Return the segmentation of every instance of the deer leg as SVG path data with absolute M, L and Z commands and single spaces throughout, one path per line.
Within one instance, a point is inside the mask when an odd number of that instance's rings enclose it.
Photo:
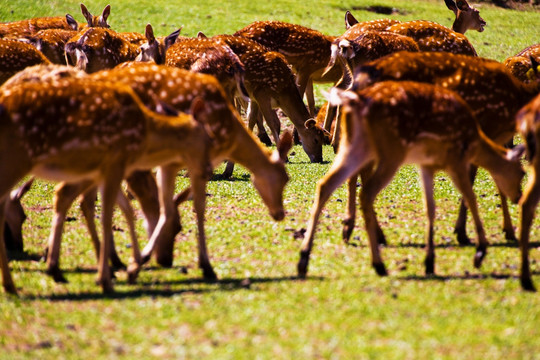
M 228 160 L 226 164 L 226 167 L 222 175 L 223 178 L 227 179 L 231 178 L 234 170 L 234 167 L 235 163 L 229 160 Z
M 190 171 L 190 175 L 193 198 L 193 205 L 197 220 L 198 236 L 198 266 L 203 272 L 204 279 L 211 280 L 216 280 L 217 276 L 214 271 L 210 262 L 206 243 L 205 228 L 204 224 L 205 220 L 206 192 L 206 179 L 204 175 Z
M 261 112 L 271 132 L 274 139 L 275 144 L 278 145 L 279 141 L 280 128 L 281 124 L 279 119 L 276 113 L 272 108 L 271 104 L 270 99 L 265 96 L 258 96 L 256 105 L 253 101 L 253 109 L 257 109 L 257 112 Z
M 169 241 L 171 237 L 168 230 L 176 223 L 175 216 L 178 212 L 173 200 L 176 176 L 179 168 L 176 164 L 172 164 L 158 168 L 157 177 L 156 175 L 159 191 L 160 213 L 160 217 L 158 222 L 147 245 L 143 250 L 142 255 L 142 262 L 148 261 L 152 253 L 155 251 L 157 256 L 159 254 L 171 262 L 169 266 L 172 266 L 174 243 L 174 236 L 172 236 L 172 241 Z M 160 260 L 163 262 L 163 258 Z
M 6 202 L 7 196 L 9 196 L 9 191 L 6 191 L 3 197 L 0 198 L 0 262 L 0 266 L 2 273 L 2 282 L 4 290 L 8 293 L 17 295 L 17 290 L 14 283 L 9 267 L 6 248 L 5 246 L 4 233 L 5 220 Z
M 341 129 L 339 116 L 340 112 L 340 107 L 338 106 L 330 106 L 329 104 L 327 115 L 328 117 L 328 113 L 332 112 L 334 115 L 336 123 L 334 127 L 334 132 L 332 136 L 331 146 L 333 147 L 334 151 L 334 152 L 338 151 L 340 138 Z
M 257 135 L 260 141 L 264 144 L 268 146 L 273 145 L 264 127 L 264 124 L 262 116 L 259 110 L 258 106 L 255 101 L 250 101 L 248 105 L 247 112 L 246 110 L 248 121 L 248 128 L 253 132 L 255 125 L 257 125 L 258 131 Z
M 451 169 L 449 172 L 452 179 L 457 188 L 462 194 L 473 217 L 478 238 L 478 242 L 474 259 L 474 267 L 479 268 L 486 254 L 488 242 L 487 241 L 477 206 L 476 197 L 473 190 L 471 181 L 467 177 L 461 175 L 467 173 L 463 165 L 463 171 L 456 169 Z
M 347 215 L 343 222 L 342 237 L 345 243 L 345 244 L 349 244 L 350 239 L 352 232 L 354 228 L 356 215 L 356 186 L 358 178 L 358 175 L 354 175 L 348 179 L 348 194 L 347 211 Z
M 132 207 L 128 199 L 125 195 L 123 191 L 119 191 L 117 195 L 116 201 L 124 215 L 128 226 L 130 235 L 132 252 L 132 257 L 129 266 L 127 270 L 128 274 L 128 282 L 134 284 L 142 264 L 140 249 L 135 228 L 135 215 Z M 114 250 L 114 243 L 113 248 Z
M 374 170 L 374 163 L 371 163 L 363 168 L 360 172 L 360 176 L 363 184 L 365 180 L 371 176 Z M 376 231 L 377 243 L 380 245 L 387 245 L 387 243 L 386 238 L 379 224 L 378 220 L 376 220 Z M 376 214 L 374 214 L 375 216 L 376 218 Z
M 310 116 L 315 117 L 315 107 L 314 90 L 313 81 L 311 77 L 309 77 L 305 86 L 304 85 L 304 89 L 300 88 L 300 93 L 303 98 L 304 93 L 306 98 L 307 103 L 307 107 L 310 114 Z
M 124 172 L 124 165 L 113 163 L 107 170 L 102 189 L 102 214 L 101 218 L 103 235 L 103 242 L 100 253 L 98 273 L 98 282 L 101 286 L 104 293 L 110 293 L 114 291 L 110 267 L 108 262 L 110 254 L 112 250 L 113 238 L 112 220 L 114 207 L 118 193 L 121 189 L 121 184 Z
M 426 275 L 433 275 L 435 271 L 435 247 L 433 238 L 434 234 L 435 206 L 433 186 L 433 178 L 434 174 L 433 170 L 423 167 L 421 169 L 421 175 L 424 192 L 424 200 L 426 212 L 428 219 L 425 236 L 426 240 L 426 246 L 425 271 Z
M 318 182 L 314 204 L 313 204 L 310 217 L 307 228 L 301 248 L 299 261 L 297 265 L 298 278 L 306 278 L 310 254 L 313 246 L 314 238 L 317 222 L 324 205 L 334 191 L 349 178 L 358 173 L 360 167 L 365 164 L 365 160 L 367 153 L 362 151 L 362 147 L 350 148 L 354 151 L 343 151 L 336 156 L 332 166 L 326 175 Z M 358 161 L 353 163 L 351 160 Z
M 466 229 L 467 215 L 467 207 L 465 202 L 462 197 L 460 201 L 460 206 L 457 220 L 456 221 L 454 229 L 454 233 L 456 234 L 458 243 L 463 246 L 471 245 L 472 243 L 470 239 L 467 235 Z M 470 183 L 473 184 L 477 173 L 478 167 L 474 165 L 470 165 L 469 174 Z
M 47 261 L 47 268 L 46 273 L 54 278 L 54 282 L 68 283 L 59 267 L 59 260 L 61 245 L 61 241 L 64 223 L 67 212 L 76 198 L 86 190 L 93 185 L 93 181 L 84 181 L 82 182 L 73 184 L 61 183 L 56 187 L 54 201 L 53 201 L 55 212 L 52 220 L 51 231 L 48 242 Z M 99 250 L 99 240 L 95 240 L 94 244 Z M 89 226 L 90 233 L 91 226 Z
M 529 262 L 529 236 L 530 228 L 534 219 L 535 209 L 540 199 L 540 182 L 537 181 L 537 175 L 535 169 L 533 168 L 530 175 L 524 194 L 520 202 L 521 208 L 520 242 L 521 260 L 520 282 L 523 289 L 529 291 L 536 291 L 535 287 L 532 281 Z
M 384 162 L 380 162 L 374 172 L 366 179 L 362 179 L 363 185 L 360 195 L 361 205 L 369 240 L 372 258 L 372 265 L 379 276 L 383 276 L 388 275 L 380 254 L 378 240 L 378 232 L 377 228 L 379 227 L 373 205 L 377 195 L 390 182 L 399 166 L 401 159 L 395 158 L 387 158 Z
M 513 242 L 517 241 L 517 237 L 516 237 L 509 210 L 507 200 L 507 198 L 499 188 L 500 199 L 501 203 L 501 209 L 503 213 L 503 224 L 502 224 L 504 235 L 505 233 L 505 239 Z

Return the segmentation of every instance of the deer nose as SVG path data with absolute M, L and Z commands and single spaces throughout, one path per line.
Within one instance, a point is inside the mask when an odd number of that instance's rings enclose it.
M 281 209 L 278 211 L 273 212 L 272 217 L 275 219 L 273 220 L 279 221 L 283 220 L 285 216 L 285 211 L 282 209 Z

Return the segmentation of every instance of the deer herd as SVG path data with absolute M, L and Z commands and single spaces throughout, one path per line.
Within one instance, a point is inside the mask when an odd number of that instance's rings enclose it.
M 468 30 L 483 31 L 486 23 L 465 0 L 444 0 L 456 18 L 451 28 L 426 20 L 402 22 L 391 18 L 360 22 L 349 11 L 345 15 L 345 30 L 340 36 L 330 36 L 304 26 L 277 21 L 256 21 L 233 33 L 207 37 L 202 31 L 195 37 L 181 36 L 180 29 L 164 37 L 156 37 L 149 23 L 143 34 L 115 32 L 109 25 L 110 5 L 97 17 L 80 4 L 86 23 L 80 23 L 72 16 L 39 18 L 0 24 L 0 264 L 5 292 L 18 293 L 8 265 L 8 250 L 23 251 L 22 226 L 26 216 L 20 202 L 36 177 L 58 182 L 54 198 L 54 213 L 47 250 L 47 272 L 56 282 L 65 282 L 59 260 L 63 225 L 70 205 L 80 196 L 82 209 L 98 261 L 98 281 L 104 292 L 113 292 L 112 268 L 126 268 L 116 251 L 113 239 L 113 210 L 117 203 L 126 218 L 130 231 L 132 256 L 127 267 L 128 281 L 134 283 L 143 264 L 153 256 L 161 266 L 172 266 L 174 239 L 181 228 L 177 205 L 191 198 L 196 216 L 199 266 L 205 279 L 217 279 L 207 251 L 205 229 L 206 184 L 218 163 L 228 160 L 224 178 L 232 175 L 234 162 L 243 165 L 252 174 L 252 182 L 275 221 L 285 218 L 283 191 L 289 179 L 286 169 L 287 155 L 294 141 L 300 143 L 311 162 L 323 162 L 323 145 L 332 144 L 337 154 L 327 174 L 319 182 L 297 264 L 298 277 L 306 278 L 318 220 L 325 204 L 338 187 L 348 181 L 348 201 L 342 236 L 348 244 L 355 224 L 357 180 L 361 178 L 360 202 L 375 271 L 380 275 L 388 275 L 378 247 L 387 242 L 374 210 L 375 199 L 403 164 L 411 163 L 419 166 L 427 218 L 425 275 L 435 274 L 434 217 L 434 172 L 445 170 L 463 197 L 455 229 L 459 244 L 471 244 L 465 229 L 467 209 L 473 217 L 477 239 L 473 265 L 479 268 L 487 252 L 488 243 L 472 186 L 479 166 L 489 171 L 500 193 L 505 239 L 519 241 L 521 253 L 520 281 L 524 290 L 535 291 L 529 264 L 529 235 L 540 196 L 540 75 L 540 44 L 534 44 L 502 63 L 480 57 L 464 33 Z M 134 211 L 121 186 L 125 179 L 130 193 L 139 201 L 150 240 L 142 250 L 137 241 Z M 326 102 L 316 114 L 313 83 L 330 83 Z M 176 174 L 185 168 L 191 185 L 179 194 L 174 194 Z M 519 230 L 516 237 L 506 200 L 520 204 Z M 101 241 L 94 223 L 97 190 L 101 192 Z M 279 107 L 292 123 L 297 138 L 283 128 L 275 109 Z M 528 181 L 522 194 L 523 164 L 529 169 Z M 523 143 L 512 148 L 508 145 L 518 133 Z M 259 139 L 252 133 L 257 125 Z M 266 148 L 274 142 L 276 151 Z

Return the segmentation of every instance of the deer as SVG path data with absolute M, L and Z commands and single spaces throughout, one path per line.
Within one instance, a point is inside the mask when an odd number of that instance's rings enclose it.
M 6 199 L 6 214 L 4 228 L 4 238 L 5 246 L 7 251 L 20 252 L 21 254 L 24 250 L 22 232 L 22 228 L 27 216 L 21 203 L 22 197 L 29 191 L 34 180 L 34 178 L 30 178 L 17 188 L 11 191 L 9 195 Z
M 419 166 L 424 193 L 424 204 L 428 220 L 425 236 L 426 244 L 425 271 L 428 276 L 435 273 L 434 221 L 435 209 L 433 194 L 433 179 L 436 171 L 445 170 L 466 200 L 474 219 L 478 241 L 473 266 L 480 267 L 487 250 L 487 242 L 472 186 L 467 175 L 471 164 L 484 167 L 491 175 L 500 188 L 514 201 L 518 201 L 521 195 L 520 182 L 524 174 L 519 161 L 519 153 L 509 151 L 490 140 L 479 127 L 468 105 L 457 93 L 436 85 L 405 81 L 383 81 L 361 90 L 355 88 L 348 90 L 333 88 L 330 93 L 330 103 L 338 102 L 342 108 L 341 122 L 337 125 L 342 127 L 342 140 L 332 166 L 327 173 L 318 183 L 314 202 L 302 245 L 297 269 L 299 278 L 306 278 L 310 254 L 312 250 L 317 222 L 324 205 L 334 191 L 347 179 L 349 192 L 348 216 L 354 223 L 356 182 L 359 174 L 362 178 L 360 201 L 371 251 L 372 265 L 378 275 L 385 276 L 387 271 L 379 251 L 380 229 L 373 206 L 377 195 L 391 180 L 402 164 L 413 163 Z
M 160 94 L 160 101 L 165 101 L 180 110 L 189 110 L 193 101 L 197 100 L 194 94 L 198 93 L 209 106 L 205 107 L 208 113 L 207 123 L 212 129 L 214 135 L 210 156 L 215 164 L 226 157 L 243 165 L 253 173 L 253 182 L 274 219 L 281 220 L 284 216 L 282 193 L 288 178 L 283 164 L 291 144 L 290 134 L 284 133 L 280 147 L 272 153 L 262 147 L 247 130 L 241 121 L 239 116 L 231 107 L 215 78 L 174 68 L 141 63 L 135 64 L 130 68 L 119 68 L 108 71 L 103 71 L 92 75 L 95 81 L 118 81 L 130 86 L 149 107 L 156 107 L 156 100 L 153 94 Z M 142 260 L 146 263 L 155 252 L 158 262 L 166 266 L 171 266 L 174 237 L 179 230 L 170 231 L 171 219 L 174 219 L 176 206 L 186 198 L 187 194 L 192 193 L 198 220 L 199 254 L 199 263 L 205 278 L 212 279 L 217 278 L 208 259 L 204 229 L 204 187 L 192 181 L 192 187 L 172 200 L 171 196 L 160 195 L 161 216 L 158 208 L 159 221 L 149 243 L 143 251 Z M 148 197 L 147 173 L 139 172 L 137 176 L 131 175 L 128 179 L 130 188 L 141 203 L 143 209 L 150 209 L 154 206 L 153 197 Z M 64 184 L 57 189 L 56 198 L 66 208 L 83 190 L 79 184 Z M 54 248 L 58 248 L 61 235 L 61 224 L 66 211 L 56 215 L 51 238 L 56 240 Z M 48 265 L 48 274 L 60 274 L 58 267 L 58 251 L 49 252 Z M 174 184 L 175 171 L 170 170 L 168 178 L 162 176 L 160 180 Z
M 28 174 L 55 181 L 65 181 L 69 183 L 89 183 L 102 187 L 102 225 L 103 239 L 98 268 L 98 280 L 104 293 L 113 292 L 113 287 L 108 260 L 112 242 L 112 210 L 123 178 L 132 171 L 139 169 L 149 169 L 157 165 L 168 166 L 184 159 L 175 153 L 175 147 L 182 146 L 201 149 L 194 152 L 199 157 L 190 168 L 191 179 L 208 177 L 211 171 L 205 148 L 210 142 L 210 136 L 204 123 L 204 104 L 202 100 L 194 102 L 192 115 L 181 114 L 163 115 L 148 110 L 130 88 L 117 83 L 99 82 L 85 78 L 67 78 L 57 81 L 34 83 L 30 82 L 3 89 L 0 95 L 2 126 L 0 133 L 2 178 L 0 185 L 0 202 L 4 202 L 11 188 L 23 177 Z M 4 243 L 2 238 L 0 243 L 0 264 L 5 292 L 16 294 L 16 289 L 8 267 Z M 134 255 L 133 266 L 127 270 L 137 274 L 141 263 L 137 244 L 132 244 Z M 5 206 L 0 206 L 0 236 L 3 236 Z
M 536 95 L 540 92 L 540 81 L 529 84 L 524 84 L 509 73 L 505 66 L 497 61 L 475 57 L 438 52 L 399 52 L 365 64 L 356 69 L 355 81 L 358 87 L 367 87 L 379 81 L 390 80 L 427 82 L 437 84 L 457 92 L 467 103 L 471 108 L 483 132 L 491 139 L 501 145 L 508 143 L 515 134 L 515 114 Z M 467 245 L 471 243 L 466 233 L 466 207 L 462 200 L 455 227 L 458 243 L 462 245 Z M 501 206 L 503 214 L 503 231 L 507 240 L 516 241 L 515 233 L 503 192 L 501 196 Z M 476 172 L 476 168 L 472 167 L 470 176 L 473 182 Z
M 145 28 L 145 34 L 146 42 L 140 45 L 139 49 L 139 53 L 134 61 L 143 62 L 153 62 L 159 65 L 165 64 L 165 55 L 170 46 L 174 44 L 180 35 L 181 28 L 164 37 L 160 37 L 156 38 L 154 35 L 152 24 L 147 24 Z
M 44 55 L 51 63 L 56 64 L 66 65 L 65 48 L 66 43 L 72 38 L 77 35 L 78 31 L 74 30 L 60 29 L 44 29 L 32 35 L 29 35 L 19 39 L 32 45 Z
M 539 71 L 540 69 L 536 69 L 536 72 L 533 65 L 533 58 L 537 64 L 540 63 L 540 43 L 538 44 L 532 45 L 524 49 L 517 54 L 513 56 L 509 57 L 504 61 L 504 65 L 508 67 L 511 73 L 516 77 L 522 81 L 527 83 L 529 82 L 533 82 L 536 80 L 535 73 Z
M 311 162 L 322 162 L 322 145 L 329 143 L 329 134 L 317 125 L 314 119 L 310 115 L 295 84 L 293 75 L 288 66 L 286 59 L 278 52 L 268 51 L 258 43 L 240 36 L 230 35 L 219 35 L 209 39 L 219 43 L 224 43 L 231 48 L 233 52 L 237 54 L 245 67 L 244 77 L 246 89 L 251 100 L 249 118 L 249 126 L 252 130 L 260 114 L 265 117 L 276 143 L 279 135 L 280 127 L 280 122 L 272 108 L 274 106 L 280 107 L 289 118 L 298 132 L 303 148 Z
M 458 33 L 465 34 L 466 31 L 470 29 L 475 30 L 479 32 L 483 32 L 485 27 L 487 23 L 479 14 L 479 10 L 469 5 L 466 0 L 445 0 L 445 3 L 449 10 L 453 11 L 455 15 L 455 19 L 452 25 L 452 30 Z
M 536 291 L 531 275 L 529 260 L 529 243 L 530 231 L 535 215 L 535 210 L 540 199 L 540 182 L 538 178 L 540 171 L 539 147 L 540 141 L 540 94 L 520 110 L 516 116 L 516 128 L 518 132 L 524 140 L 526 147 L 530 171 L 528 181 L 525 187 L 523 195 L 520 201 L 520 232 L 519 241 L 521 257 L 520 278 L 521 287 L 527 291 Z
M 0 62 L 3 66 L 0 70 L 0 85 L 2 84 L 12 76 L 27 67 L 39 64 L 49 64 L 50 62 L 44 55 L 33 46 L 29 44 L 15 40 L 0 38 Z
M 86 26 L 90 28 L 92 27 L 111 28 L 107 21 L 110 14 L 111 6 L 107 4 L 100 15 L 92 15 L 84 4 L 81 3 L 80 6 L 82 14 L 87 21 Z
M 123 62 L 134 60 L 138 54 L 138 46 L 130 42 L 116 32 L 107 28 L 97 27 L 90 27 L 78 33 L 65 44 L 66 62 L 69 65 L 75 66 L 89 73 L 111 68 Z
M 42 17 L 6 23 L 0 23 L 0 38 L 15 38 L 31 36 L 42 30 L 51 29 L 78 30 L 81 25 L 69 14 L 67 14 L 63 17 Z

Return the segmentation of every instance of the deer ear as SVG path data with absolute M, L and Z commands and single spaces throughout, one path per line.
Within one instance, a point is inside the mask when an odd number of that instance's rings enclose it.
M 359 22 L 349 11 L 346 11 L 345 18 L 345 23 L 346 29 L 348 29 L 353 26 Z
M 68 24 L 72 29 L 77 31 L 79 26 L 78 22 L 76 21 L 72 15 L 68 14 L 66 14 L 66 20 Z
M 456 3 L 458 9 L 462 11 L 466 11 L 466 10 L 470 9 L 470 6 L 466 0 L 457 0 Z
M 82 14 L 85 18 L 87 21 L 88 26 L 90 27 L 92 26 L 92 22 L 93 20 L 92 16 L 84 4 L 81 3 L 80 5 Z
M 201 31 L 199 31 L 197 35 L 197 38 L 202 39 L 204 39 L 209 38 Z
M 316 126 L 316 121 L 312 118 L 310 119 L 308 119 L 304 124 L 304 125 L 306 129 L 310 129 Z
M 165 48 L 167 48 L 174 44 L 178 38 L 182 29 L 183 28 L 179 28 L 179 29 L 170 34 L 166 37 L 164 42 L 165 44 Z
M 107 20 L 110 15 L 111 7 L 109 3 L 104 9 L 100 17 L 100 19 L 103 23 L 107 23 Z
M 455 1 L 453 0 L 445 0 L 445 3 L 448 9 L 452 11 L 457 15 L 458 8 Z
M 192 100 L 190 108 L 190 112 L 197 121 L 201 122 L 204 118 L 201 116 L 204 111 L 206 107 L 205 101 L 200 97 L 196 97 Z
M 153 31 L 152 25 L 151 24 L 147 24 L 145 28 L 145 36 L 148 42 L 148 43 L 152 43 L 156 41 Z

